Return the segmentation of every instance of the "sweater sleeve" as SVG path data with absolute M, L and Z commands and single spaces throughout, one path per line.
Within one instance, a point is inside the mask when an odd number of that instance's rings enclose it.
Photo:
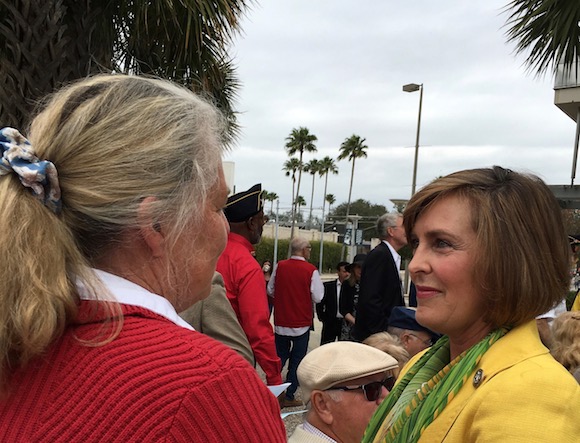
M 228 371 L 223 371 L 203 383 L 192 388 L 185 397 L 175 418 L 168 440 L 172 442 L 273 442 L 286 442 L 285 428 L 280 416 L 279 406 L 276 400 L 251 367 L 239 368 Z M 203 402 L 198 401 L 203 397 Z
M 276 351 L 273 329 L 269 320 L 270 314 L 267 302 L 265 282 L 261 269 L 257 266 L 249 266 L 238 273 L 240 277 L 237 298 L 240 324 L 246 335 L 254 353 L 257 362 L 264 371 L 269 385 L 282 384 L 281 369 L 281 363 Z

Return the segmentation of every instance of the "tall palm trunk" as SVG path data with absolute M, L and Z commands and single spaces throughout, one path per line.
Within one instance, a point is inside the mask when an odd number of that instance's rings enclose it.
M 316 174 L 311 174 L 313 175 L 312 184 L 311 197 L 310 204 L 310 208 L 308 222 L 308 228 L 311 229 L 312 223 L 313 202 L 314 194 L 315 180 Z
M 325 215 L 325 208 L 327 188 L 327 184 L 329 171 L 327 170 L 325 174 L 325 181 L 323 198 L 323 202 L 321 220 L 321 227 L 320 246 L 319 251 L 320 249 L 319 260 L 319 273 L 323 273 L 323 259 L 324 237 Z
M 290 240 L 288 252 L 288 256 L 290 256 L 290 245 L 291 241 L 294 237 L 295 227 L 295 221 L 297 210 L 297 203 L 293 193 L 292 207 L 291 214 L 292 221 L 291 222 L 291 227 Z M 301 150 L 299 159 L 300 163 L 298 174 L 298 181 L 296 189 L 296 196 L 300 195 L 299 192 L 301 180 L 302 168 L 302 161 L 303 153 Z
M 103 16 L 104 12 L 96 6 L 89 7 L 89 1 L 64 2 L 60 0 L 31 1 L 27 0 L 0 1 L 0 13 L 3 23 L 0 29 L 0 39 L 2 46 L 0 53 L 0 117 L 3 126 L 12 126 L 23 129 L 27 125 L 38 100 L 66 82 L 86 76 L 97 71 L 101 62 L 111 56 L 112 44 L 110 53 L 103 54 L 89 44 L 92 40 L 96 19 Z
M 346 228 L 348 224 L 348 221 L 350 213 L 351 198 L 352 192 L 354 175 L 355 165 L 355 161 L 356 157 L 352 157 L 352 165 L 350 183 L 348 199 L 347 203 L 346 216 L 345 231 L 346 233 Z M 341 251 L 341 259 L 344 260 L 345 245 L 344 242 Z M 351 239 L 355 239 L 355 234 L 356 233 L 352 232 Z
M 325 182 L 323 198 L 323 204 L 322 211 L 323 217 L 324 219 L 325 210 L 326 198 L 327 190 L 327 186 L 328 176 L 329 172 L 327 171 L 325 175 Z M 324 220 L 323 221 L 324 223 Z

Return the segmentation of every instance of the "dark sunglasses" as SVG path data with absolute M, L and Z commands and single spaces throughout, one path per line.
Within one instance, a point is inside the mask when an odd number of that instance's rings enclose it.
M 390 392 L 393 388 L 395 384 L 396 378 L 393 376 L 389 376 L 384 380 L 380 382 L 378 381 L 369 383 L 355 387 L 333 387 L 326 390 L 334 390 L 353 391 L 362 389 L 364 394 L 367 401 L 376 401 L 379 397 L 383 386 Z

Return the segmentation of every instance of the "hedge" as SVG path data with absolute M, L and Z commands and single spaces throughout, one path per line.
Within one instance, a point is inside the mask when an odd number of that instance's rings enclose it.
M 323 255 L 324 253 L 323 262 L 324 266 L 323 273 L 331 273 L 335 272 L 336 264 L 340 261 L 342 245 L 334 242 L 324 242 Z M 256 254 L 256 258 L 261 265 L 266 260 L 273 261 L 274 251 L 274 239 L 270 238 L 262 238 L 261 242 L 255 246 Z M 289 239 L 280 239 L 278 242 L 278 249 L 277 253 L 278 261 L 283 260 L 287 258 L 289 243 Z M 320 242 L 311 241 L 312 248 L 309 262 L 318 267 L 320 254 Z

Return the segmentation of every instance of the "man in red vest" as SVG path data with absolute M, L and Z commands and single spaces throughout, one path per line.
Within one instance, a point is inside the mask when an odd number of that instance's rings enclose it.
M 307 240 L 300 238 L 294 238 L 291 242 L 291 255 L 290 259 L 279 262 L 268 284 L 268 294 L 274 298 L 274 310 L 275 340 L 277 353 L 281 360 L 282 368 L 288 360 L 287 382 L 291 383 L 286 392 L 283 407 L 299 406 L 303 403 L 294 398 L 299 383 L 296 372 L 299 364 L 307 353 L 310 330 L 313 318 L 313 302 L 318 303 L 322 300 L 324 293 L 324 288 L 318 271 L 315 266 L 306 261 L 310 258 L 311 246 Z

